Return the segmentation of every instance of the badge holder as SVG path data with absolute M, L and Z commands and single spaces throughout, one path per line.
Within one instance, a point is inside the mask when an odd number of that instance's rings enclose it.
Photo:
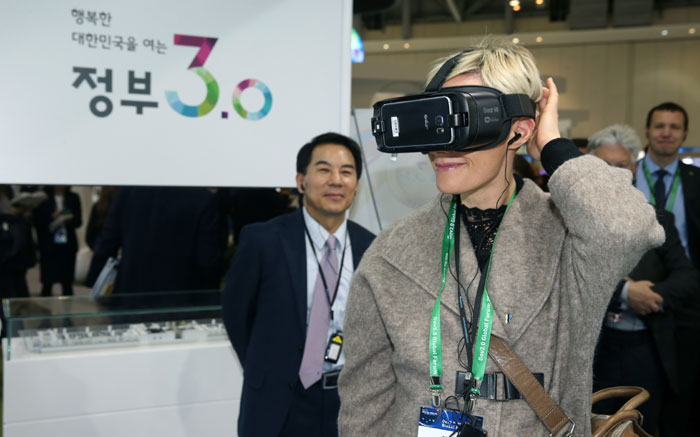
M 54 243 L 57 244 L 67 244 L 68 240 L 67 230 L 65 226 L 62 226 L 56 230 L 54 234 Z
M 343 338 L 341 332 L 338 331 L 332 335 L 327 346 L 325 356 L 325 361 L 333 364 L 337 363 L 340 357 L 342 351 L 343 345 Z
M 487 433 L 483 428 L 483 418 L 447 409 L 437 409 L 430 407 L 421 407 L 420 411 L 417 437 L 487 437 Z

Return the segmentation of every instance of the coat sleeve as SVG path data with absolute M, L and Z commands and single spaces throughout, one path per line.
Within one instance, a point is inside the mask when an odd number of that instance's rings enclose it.
M 632 185 L 632 172 L 608 166 L 604 161 L 592 156 L 581 156 L 564 162 L 553 174 L 549 183 L 552 200 L 562 215 L 571 243 L 568 247 L 569 253 L 564 255 L 570 258 L 573 268 L 573 273 L 582 302 L 587 306 L 602 310 L 606 307 L 617 282 L 631 271 L 645 252 L 664 243 L 664 229 L 658 224 L 653 206 L 649 205 L 641 192 Z M 594 317 L 603 316 L 596 311 L 589 313 Z
M 369 259 L 366 254 L 358 270 L 353 278 L 344 326 L 346 341 L 345 347 L 346 361 L 339 382 L 339 392 L 341 403 L 338 424 L 340 437 L 363 436 L 377 436 L 392 435 L 391 430 L 383 429 L 382 419 L 395 400 L 396 380 L 391 361 L 393 346 L 386 330 L 371 287 L 362 269 Z
M 254 226 L 245 226 L 241 232 L 238 245 L 225 281 L 225 285 L 222 295 L 222 316 L 228 335 L 241 363 L 244 364 L 252 327 L 256 313 L 257 299 L 262 273 L 260 248 L 262 244 L 258 239 Z

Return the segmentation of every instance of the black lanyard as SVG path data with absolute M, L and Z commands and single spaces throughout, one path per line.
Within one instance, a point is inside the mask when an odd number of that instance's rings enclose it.
M 344 245 L 340 264 L 338 268 L 338 276 L 334 291 L 333 297 L 330 296 L 328 285 L 316 252 L 315 247 L 305 222 L 304 221 L 304 226 L 306 234 L 314 255 L 314 259 L 316 260 L 324 288 L 326 297 L 329 305 L 330 319 L 333 320 L 333 305 L 337 296 L 338 291 L 341 278 L 347 244 L 348 231 L 346 227 L 344 242 Z
M 466 315 L 466 311 L 464 301 L 469 296 L 463 296 L 461 290 L 459 278 L 460 278 L 460 258 L 459 245 L 460 239 L 461 217 L 460 209 L 458 206 L 457 213 L 457 221 L 455 231 L 455 245 L 454 249 L 455 269 L 455 273 L 457 280 L 458 303 L 463 334 L 465 341 L 465 348 L 467 352 L 467 369 L 470 369 L 473 361 L 472 341 Z M 475 320 L 477 313 L 474 311 L 472 315 L 472 320 Z M 477 292 L 477 302 L 479 297 L 479 290 L 483 290 L 480 286 Z
M 458 224 L 455 230 L 455 245 L 454 249 L 455 259 L 455 273 L 458 279 L 458 302 L 460 313 L 461 324 L 465 341 L 465 348 L 467 352 L 467 370 L 472 369 L 473 359 L 473 350 L 472 345 L 474 344 L 477 328 L 469 329 L 464 301 L 469 296 L 463 296 L 461 291 L 459 279 L 460 272 L 459 267 L 460 240 L 461 216 L 460 208 L 458 208 Z M 475 305 L 473 307 L 471 321 L 477 321 L 480 314 L 484 291 L 486 286 L 487 272 L 482 271 L 475 298 Z M 469 291 L 465 289 L 465 294 Z M 487 238 L 485 235 L 483 238 Z
M 475 342 L 478 329 L 473 325 L 471 331 L 468 326 L 464 301 L 469 296 L 463 296 L 461 291 L 459 279 L 459 266 L 461 215 L 460 208 L 457 209 L 457 225 L 455 231 L 455 241 L 454 245 L 455 261 L 455 274 L 457 277 L 458 288 L 457 288 L 461 322 L 467 353 L 467 362 L 466 371 L 473 369 L 474 363 L 474 351 L 471 349 Z M 494 237 L 494 244 L 492 245 L 486 271 L 482 271 L 476 294 L 474 306 L 472 313 L 472 323 L 476 324 L 480 316 L 484 295 L 486 288 L 486 283 L 489 273 L 491 261 L 498 231 L 505 215 L 505 212 L 496 228 L 496 234 Z M 506 208 L 506 214 L 509 209 L 518 191 L 517 186 L 510 199 Z M 476 387 L 472 387 L 472 392 L 479 393 L 480 381 Z M 479 261 L 477 256 L 477 267 Z M 482 238 L 487 238 L 486 234 Z M 469 291 L 465 289 L 465 294 Z M 483 244 L 483 240 L 479 245 Z

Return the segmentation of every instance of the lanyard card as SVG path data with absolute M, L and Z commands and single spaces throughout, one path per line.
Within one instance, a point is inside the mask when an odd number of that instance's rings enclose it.
M 341 332 L 337 331 L 330 337 L 327 347 L 325 357 L 325 361 L 334 364 L 338 362 L 342 350 L 343 342 L 343 337 Z
M 472 416 L 445 409 L 437 409 L 429 407 L 421 407 L 420 412 L 417 437 L 448 437 L 456 435 L 467 437 L 476 436 L 480 437 L 488 435 L 481 428 L 483 424 L 483 418 L 479 416 Z M 459 434 L 455 434 L 462 426 L 466 421 L 467 425 Z

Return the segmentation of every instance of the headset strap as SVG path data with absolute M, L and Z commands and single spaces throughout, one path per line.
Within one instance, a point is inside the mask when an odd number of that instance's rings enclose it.
M 536 114 L 536 105 L 526 94 L 505 94 L 501 96 L 501 101 L 505 112 L 504 119 L 512 119 L 518 117 L 522 117 L 535 118 Z
M 460 59 L 463 54 L 473 51 L 474 50 L 470 49 L 461 52 L 447 60 L 443 64 L 438 71 L 433 77 L 425 88 L 424 92 L 433 92 L 438 91 L 445 81 L 447 77 Z

